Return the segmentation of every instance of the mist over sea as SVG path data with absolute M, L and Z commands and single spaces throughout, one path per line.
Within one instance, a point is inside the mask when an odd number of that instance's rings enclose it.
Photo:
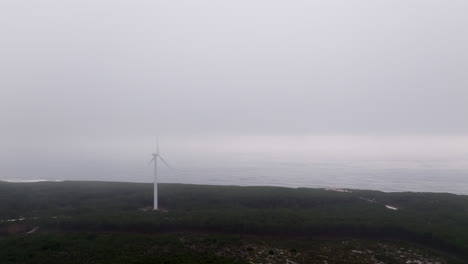
M 298 187 L 341 188 L 378 190 L 391 192 L 400 191 L 427 192 L 446 192 L 460 194 L 468 194 L 468 171 L 459 169 L 425 168 L 406 168 L 400 167 L 372 168 L 355 164 L 323 163 L 304 164 L 283 162 L 283 163 L 244 164 L 237 167 L 225 167 L 209 168 L 197 167 L 185 168 L 172 177 L 168 171 L 163 180 L 169 182 L 226 185 L 262 185 L 275 186 Z
M 416 138 L 406 137 L 300 136 L 250 137 L 166 137 L 161 143 L 161 154 L 175 169 L 170 169 L 159 163 L 159 182 L 222 185 L 257 185 L 297 187 L 368 189 L 385 191 L 442 192 L 461 194 L 468 194 L 468 161 L 466 137 L 420 137 Z M 153 168 L 147 164 L 154 149 L 154 137 L 138 141 L 113 140 L 94 142 L 90 144 L 70 144 L 44 150 L 34 159 L 24 163 L 13 155 L 3 155 L 4 160 L 12 159 L 2 167 L 0 180 L 20 181 L 43 180 L 84 180 L 142 182 L 153 182 Z M 30 149 L 33 153 L 40 150 L 40 145 Z
M 161 165 L 160 178 L 161 182 L 373 189 L 387 191 L 415 191 L 468 193 L 468 37 L 466 33 L 468 1 L 377 1 L 371 0 L 349 1 L 74 1 L 0 1 L 0 35 L 2 39 L 0 51 L 0 180 L 22 181 L 49 180 L 81 180 L 153 182 L 153 170 L 148 164 L 156 148 L 155 137 L 159 136 L 161 154 L 175 169 L 171 171 Z
M 335 163 L 319 162 L 306 164 L 290 162 L 243 162 L 237 159 L 237 165 L 227 164 L 210 164 L 186 166 L 171 170 L 160 168 L 160 181 L 164 182 L 196 184 L 225 185 L 237 185 L 246 186 L 255 185 L 297 187 L 340 188 L 379 190 L 391 192 L 400 191 L 427 192 L 446 192 L 458 194 L 468 194 L 468 170 L 458 169 L 426 167 L 417 168 L 401 167 L 374 167 L 350 163 Z M 113 181 L 152 182 L 151 168 L 147 168 L 148 172 L 146 176 L 133 177 L 119 173 L 113 173 L 107 170 L 98 170 L 103 173 L 77 175 L 63 174 L 62 176 L 33 178 L 32 175 L 24 175 L 30 177 L 7 177 L 1 180 L 19 181 L 50 180 L 92 180 Z M 229 163 L 235 161 L 234 157 Z M 140 169 L 140 174 L 144 173 Z

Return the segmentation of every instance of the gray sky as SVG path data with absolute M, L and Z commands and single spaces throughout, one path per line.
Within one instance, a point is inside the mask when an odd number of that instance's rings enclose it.
M 5 147 L 0 150 L 2 157 L 16 158 L 26 151 L 34 153 L 47 150 L 51 158 L 80 148 L 99 156 L 99 145 L 127 146 L 111 150 L 117 152 L 144 150 L 142 145 L 148 145 L 155 133 L 167 138 L 176 136 L 205 139 L 210 136 L 231 137 L 342 135 L 353 137 L 395 137 L 448 139 L 447 143 L 434 144 L 449 149 L 453 146 L 467 146 L 468 117 L 468 2 L 464 0 L 341 0 L 305 1 L 249 0 L 221 1 L 209 0 L 187 1 L 44 0 L 40 1 L 5 0 L 0 2 L 0 141 Z M 180 142 L 173 138 L 168 145 Z

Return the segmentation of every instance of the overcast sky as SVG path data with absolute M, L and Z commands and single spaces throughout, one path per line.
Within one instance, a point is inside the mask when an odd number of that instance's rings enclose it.
M 448 145 L 439 142 L 437 147 L 467 146 L 468 124 L 468 2 L 464 0 L 319 0 L 238 0 L 232 1 L 198 0 L 137 1 L 95 0 L 43 0 L 39 1 L 3 0 L 0 4 L 0 140 L 7 147 L 0 150 L 3 157 L 44 148 L 50 151 L 66 149 L 75 144 L 88 146 L 111 139 L 136 146 L 148 145 L 155 134 L 165 137 L 233 137 L 340 135 L 363 137 L 379 137 L 438 138 L 447 139 Z

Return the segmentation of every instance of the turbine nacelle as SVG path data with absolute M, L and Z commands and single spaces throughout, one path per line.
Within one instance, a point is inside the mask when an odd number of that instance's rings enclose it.
M 156 161 L 156 159 L 158 159 L 162 161 L 168 168 L 173 169 L 162 157 L 160 154 L 152 154 L 153 158 L 149 161 L 148 165 L 151 164 L 151 163 Z

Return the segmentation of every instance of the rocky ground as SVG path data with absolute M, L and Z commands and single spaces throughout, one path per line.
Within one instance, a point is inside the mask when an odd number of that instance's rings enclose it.
M 225 245 L 221 246 L 215 243 L 206 243 L 187 240 L 182 238 L 182 240 L 186 245 L 194 250 L 203 251 L 215 251 L 218 256 L 239 258 L 250 264 L 298 264 L 303 263 L 318 264 L 347 263 L 390 264 L 445 264 L 449 263 L 443 257 L 437 256 L 434 252 L 405 243 L 388 241 L 384 242 L 380 242 L 360 240 L 306 240 L 302 239 L 294 241 L 290 239 L 284 240 L 280 238 L 271 238 L 267 240 L 250 239 L 246 239 L 239 243 Z

